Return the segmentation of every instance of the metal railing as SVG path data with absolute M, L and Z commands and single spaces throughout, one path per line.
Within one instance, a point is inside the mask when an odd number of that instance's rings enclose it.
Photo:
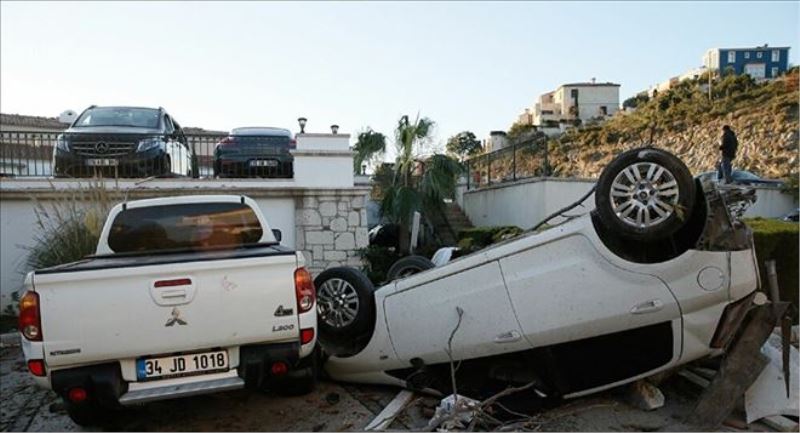
M 111 178 L 183 177 L 211 179 L 221 177 L 234 178 L 293 178 L 294 159 L 287 147 L 275 146 L 265 143 L 246 143 L 244 147 L 217 151 L 216 146 L 227 135 L 213 134 L 182 134 L 173 136 L 140 134 L 89 134 L 3 130 L 0 134 L 0 177 L 37 177 L 78 178 L 96 177 Z
M 519 143 L 513 143 L 507 147 L 498 150 L 473 157 L 465 161 L 467 184 L 467 189 L 473 189 L 495 184 L 514 181 L 527 178 L 551 176 L 552 172 L 549 157 L 548 142 L 545 138 Z

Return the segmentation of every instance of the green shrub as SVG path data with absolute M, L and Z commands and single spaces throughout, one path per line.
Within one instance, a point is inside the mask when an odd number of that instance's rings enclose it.
M 477 227 L 461 231 L 458 236 L 459 240 L 458 245 L 465 253 L 479 250 L 487 246 L 518 235 L 524 231 L 520 228 L 515 226 L 497 226 L 495 227 L 489 226 L 487 227 Z
M 362 270 L 374 285 L 377 287 L 386 280 L 389 268 L 398 260 L 404 256 L 396 248 L 371 245 L 358 251 L 365 263 Z
M 103 183 L 91 183 L 87 188 L 67 192 L 63 197 L 51 203 L 46 204 L 36 201 L 34 208 L 37 231 L 33 246 L 29 247 L 25 263 L 27 270 L 39 269 L 75 261 L 95 252 L 104 221 L 113 203 Z
M 747 225 L 753 230 L 756 252 L 761 278 L 761 285 L 763 290 L 768 293 L 769 282 L 764 262 L 771 259 L 775 260 L 781 299 L 792 303 L 794 307 L 793 317 L 797 318 L 798 300 L 798 266 L 800 258 L 800 229 L 797 223 L 769 219 L 755 218 L 746 220 Z

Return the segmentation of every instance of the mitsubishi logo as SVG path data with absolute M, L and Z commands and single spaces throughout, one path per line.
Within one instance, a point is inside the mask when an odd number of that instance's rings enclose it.
M 180 312 L 177 307 L 174 307 L 171 313 L 171 318 L 166 322 L 165 327 L 170 327 L 176 324 L 181 325 L 187 325 L 187 322 L 180 317 Z
M 97 142 L 95 146 L 95 151 L 100 154 L 104 154 L 108 152 L 109 148 L 108 144 L 104 142 Z

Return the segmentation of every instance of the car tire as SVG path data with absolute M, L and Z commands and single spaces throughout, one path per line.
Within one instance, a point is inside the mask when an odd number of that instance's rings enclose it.
M 596 212 L 602 224 L 622 237 L 633 240 L 650 241 L 666 238 L 676 232 L 689 220 L 695 201 L 695 183 L 688 168 L 677 156 L 663 150 L 652 148 L 640 148 L 627 151 L 619 155 L 604 169 L 599 178 L 595 195 Z
M 432 261 L 425 257 L 417 255 L 410 255 L 400 259 L 390 267 L 387 273 L 387 281 L 393 281 L 399 279 L 405 278 L 412 275 L 435 267 L 435 265 Z
M 162 160 L 161 167 L 161 171 L 160 175 L 164 177 L 171 177 L 172 173 L 172 166 L 170 157 L 167 155 L 165 155 Z
M 339 345 L 342 337 L 351 341 L 369 333 L 374 329 L 375 314 L 374 287 L 369 279 L 362 273 L 354 268 L 344 267 L 335 267 L 324 271 L 314 280 L 317 291 L 318 327 L 320 342 L 323 346 Z
M 101 407 L 94 402 L 85 402 L 77 404 L 72 402 L 65 398 L 64 401 L 64 406 L 68 415 L 73 422 L 78 425 L 84 427 L 96 427 L 105 425 L 109 422 L 110 416 L 107 409 Z

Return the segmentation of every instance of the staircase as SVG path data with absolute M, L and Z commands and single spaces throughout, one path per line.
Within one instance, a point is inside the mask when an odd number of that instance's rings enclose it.
M 447 203 L 446 201 L 443 205 L 443 211 L 440 215 L 432 215 L 431 222 L 434 226 L 437 235 L 441 243 L 446 246 L 456 246 L 458 240 L 457 236 L 462 231 L 473 227 L 472 223 L 464 213 L 457 203 L 453 202 Z

